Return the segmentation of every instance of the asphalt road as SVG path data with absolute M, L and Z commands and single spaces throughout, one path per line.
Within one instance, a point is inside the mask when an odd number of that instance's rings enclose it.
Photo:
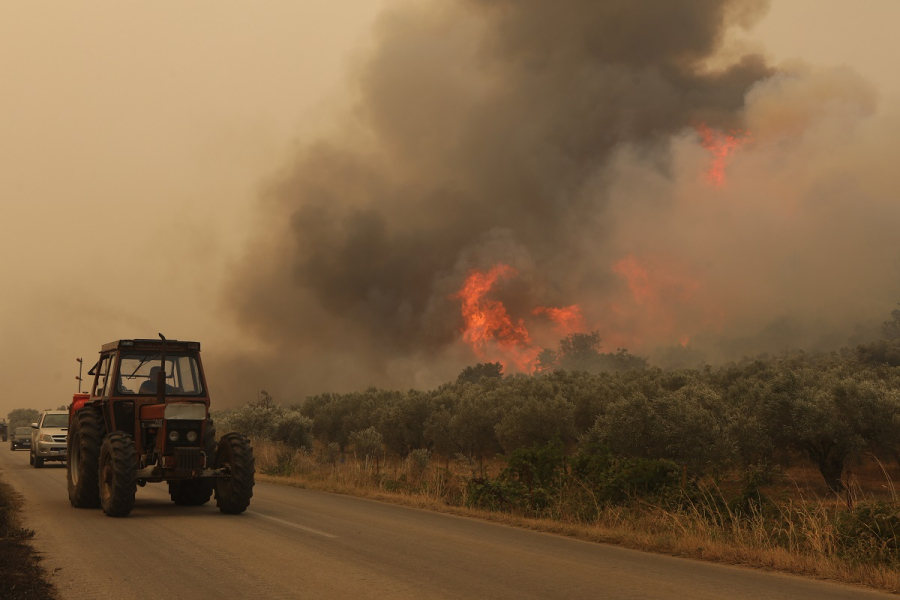
M 177 507 L 169 500 L 165 484 L 151 484 L 139 489 L 134 512 L 124 520 L 106 517 L 101 510 L 72 509 L 67 500 L 65 467 L 57 462 L 36 470 L 28 465 L 28 451 L 0 450 L 1 476 L 25 496 L 25 525 L 37 531 L 33 542 L 63 599 L 146 599 L 403 598 L 485 598 L 724 599 L 810 599 L 891 598 L 895 596 L 799 578 L 644 553 L 394 505 L 270 484 L 257 484 L 250 510 L 239 516 L 222 515 L 212 503 L 203 507 Z

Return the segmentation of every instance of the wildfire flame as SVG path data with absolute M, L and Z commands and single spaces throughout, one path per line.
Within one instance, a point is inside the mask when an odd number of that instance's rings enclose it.
M 585 331 L 586 327 L 584 318 L 581 309 L 577 304 L 562 308 L 542 307 L 536 308 L 533 312 L 534 315 L 546 315 L 550 320 L 554 322 L 556 331 L 564 335 Z
M 461 301 L 461 310 L 464 322 L 463 337 L 478 357 L 500 362 L 505 366 L 511 362 L 521 372 L 532 373 L 542 347 L 534 343 L 523 319 L 515 320 L 501 301 L 487 297 L 499 280 L 511 278 L 518 274 L 515 268 L 505 264 L 497 264 L 486 272 L 476 269 L 471 270 L 462 287 L 453 297 Z M 544 315 L 554 322 L 554 330 L 565 335 L 585 330 L 584 318 L 580 306 L 573 305 L 564 308 L 538 307 L 531 312 L 532 316 Z
M 462 314 L 465 324 L 463 339 L 470 344 L 477 356 L 483 357 L 490 346 L 496 345 L 500 353 L 511 359 L 522 371 L 529 371 L 540 349 L 532 348 L 530 336 L 522 320 L 514 323 L 503 303 L 486 297 L 500 278 L 512 278 L 518 272 L 508 265 L 498 264 L 485 272 L 473 268 L 462 287 L 455 296 L 462 301 Z
M 730 153 L 748 141 L 749 135 L 746 131 L 733 130 L 729 133 L 713 130 L 704 124 L 700 124 L 695 128 L 701 137 L 701 144 L 712 156 L 711 164 L 706 173 L 707 182 L 716 187 L 725 187 L 725 168 L 728 162 Z
M 610 303 L 607 323 L 598 327 L 607 347 L 640 348 L 647 342 L 669 342 L 687 346 L 692 338 L 683 329 L 685 316 L 695 324 L 712 325 L 721 320 L 721 315 L 706 297 L 697 297 L 704 287 L 688 271 L 666 257 L 638 257 L 630 253 L 614 264 L 613 272 L 623 278 L 628 288 L 630 299 Z M 486 271 L 472 269 L 454 298 L 460 300 L 464 326 L 461 336 L 479 359 L 500 363 L 526 373 L 533 373 L 543 347 L 534 341 L 525 320 L 511 315 L 504 303 L 490 296 L 500 281 L 519 275 L 513 267 L 500 263 Z M 555 334 L 564 336 L 587 331 L 586 321 L 579 304 L 563 307 L 540 306 L 530 311 L 525 317 L 541 317 L 551 320 Z M 550 329 L 540 327 L 538 321 L 534 321 L 536 335 L 542 340 L 554 344 L 560 340 L 549 337 Z

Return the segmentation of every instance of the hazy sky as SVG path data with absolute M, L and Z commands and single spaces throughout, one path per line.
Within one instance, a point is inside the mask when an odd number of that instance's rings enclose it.
M 68 403 L 75 388 L 76 356 L 91 364 L 101 344 L 121 337 L 155 337 L 159 330 L 172 338 L 201 340 L 208 363 L 228 353 L 243 337 L 222 309 L 221 286 L 252 231 L 262 187 L 283 167 L 294 145 L 329 127 L 333 115 L 348 104 L 343 82 L 366 52 L 373 20 L 388 0 L 274 1 L 264 3 L 0 2 L 0 282 L 0 363 L 5 392 L 0 400 L 0 416 L 17 407 L 49 408 Z M 896 68 L 896 24 L 900 22 L 900 3 L 895 0 L 773 0 L 771 10 L 756 28 L 733 45 L 761 49 L 775 63 L 797 59 L 820 65 L 849 65 L 877 87 L 883 106 L 895 106 L 900 92 L 900 77 Z M 230 406 L 240 400 L 217 386 L 214 372 L 209 383 L 215 398 Z

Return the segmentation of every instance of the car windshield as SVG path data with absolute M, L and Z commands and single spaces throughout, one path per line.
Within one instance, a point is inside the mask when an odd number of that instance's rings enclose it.
M 26 435 L 30 434 L 31 428 L 29 427 L 19 427 L 15 429 L 15 435 Z
M 129 353 L 122 356 L 117 381 L 117 394 L 153 395 L 157 393 L 157 375 L 161 367 L 159 353 Z M 167 354 L 165 364 L 166 382 L 165 395 L 198 395 L 203 392 L 198 363 L 194 356 L 183 354 Z
M 45 428 L 64 428 L 68 426 L 68 414 L 47 414 L 42 422 L 41 426 Z

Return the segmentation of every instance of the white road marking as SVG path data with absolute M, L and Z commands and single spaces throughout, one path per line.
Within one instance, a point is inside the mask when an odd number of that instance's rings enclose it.
M 337 538 L 338 536 L 294 523 L 256 512 L 250 512 L 250 515 L 264 519 L 283 525 L 295 528 L 329 538 Z

